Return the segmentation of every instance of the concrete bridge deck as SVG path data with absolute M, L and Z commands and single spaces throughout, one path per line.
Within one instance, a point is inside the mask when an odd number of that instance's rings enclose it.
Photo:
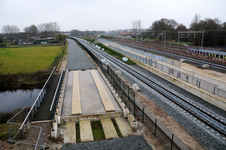
M 68 77 L 68 81 L 67 79 L 64 101 L 63 99 L 62 116 L 64 118 L 71 117 L 75 117 L 79 115 L 85 116 L 106 114 L 108 112 L 121 112 L 121 109 L 118 104 L 115 100 L 113 96 L 97 70 L 89 70 L 85 71 L 73 71 L 69 72 Z M 77 100 L 73 103 L 73 98 L 74 100 L 73 94 L 75 94 L 76 94 L 75 100 L 76 98 Z M 73 90 L 75 88 L 79 88 L 79 93 L 75 93 L 78 92 Z M 76 109 L 77 113 L 73 114 L 73 109 Z M 74 76 L 72 75 L 76 73 L 77 73 L 79 77 Z M 99 87 L 103 87 L 102 88 L 103 91 L 98 90 Z M 75 107 L 75 105 L 82 105 L 79 107 Z M 95 80 L 99 80 L 99 83 L 96 83 Z M 106 98 L 106 96 L 109 101 L 105 102 Z M 96 76 L 91 75 L 95 72 Z M 103 96 L 104 93 L 104 98 Z

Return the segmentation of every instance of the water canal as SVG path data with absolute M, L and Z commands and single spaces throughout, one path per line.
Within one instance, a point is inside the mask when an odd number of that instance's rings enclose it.
M 0 92 L 0 112 L 10 112 L 18 108 L 23 108 L 25 106 L 31 106 L 37 97 L 41 89 L 25 89 L 27 90 L 21 89 L 16 89 L 18 90 L 6 91 Z

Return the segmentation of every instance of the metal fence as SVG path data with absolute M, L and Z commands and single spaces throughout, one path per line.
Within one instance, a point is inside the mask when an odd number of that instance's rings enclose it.
M 54 67 L 54 68 L 49 76 L 40 92 L 37 97 L 30 110 L 26 116 L 20 127 L 21 138 L 22 136 L 23 138 L 23 132 L 25 127 L 26 127 L 25 125 L 31 122 L 33 119 L 35 113 L 39 107 L 43 99 L 47 89 L 51 80 L 56 69 L 56 67 Z
M 65 71 L 62 71 L 62 72 L 59 79 L 56 90 L 55 91 L 53 99 L 51 105 L 50 110 L 51 118 L 52 122 L 51 120 L 51 126 L 53 125 L 54 117 L 56 112 L 56 108 L 58 103 L 59 98 L 62 85 L 63 80 L 65 73 Z
M 130 112 L 136 119 L 141 121 L 145 126 L 159 141 L 162 145 L 168 149 L 175 150 L 177 149 L 188 150 L 187 146 L 182 143 L 178 138 L 159 122 L 157 120 L 154 116 L 150 113 L 135 99 L 135 95 L 134 91 L 130 89 L 128 85 L 114 72 L 114 70 L 107 65 L 107 67 L 105 67 L 103 63 L 90 51 L 84 46 L 81 44 L 85 49 L 88 53 L 98 65 L 102 71 L 109 81 L 111 85 L 118 94 L 118 95 L 125 104 L 127 108 L 128 108 Z
M 33 145 L 35 150 L 38 147 L 45 149 L 45 147 L 43 133 L 42 127 L 32 126 L 28 124 L 25 124 L 23 130 L 24 131 L 19 130 L 22 124 L 21 123 L 23 122 L 27 115 L 28 111 L 27 107 L 24 107 L 15 115 L 9 120 L 7 121 L 7 125 L 8 135 L 9 137 L 7 141 L 11 143 L 13 143 L 15 142 L 29 145 Z M 23 136 L 21 136 L 21 132 L 22 132 L 23 132 Z M 32 138 L 34 140 L 28 140 Z
M 127 108 L 128 108 L 130 112 L 136 119 L 141 121 L 150 132 L 159 140 L 162 145 L 168 149 L 181 149 L 185 150 L 188 149 L 179 139 L 159 122 L 158 123 L 157 118 L 156 118 L 143 107 L 135 98 L 135 92 L 129 88 L 129 87 L 122 79 L 108 66 L 107 65 L 107 69 L 104 74 L 105 74 L 116 92 L 118 93 L 118 95 L 125 104 Z

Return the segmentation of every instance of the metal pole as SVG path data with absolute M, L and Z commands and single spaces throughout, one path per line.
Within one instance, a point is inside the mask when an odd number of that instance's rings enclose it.
M 164 43 L 164 47 L 165 49 L 166 41 L 166 30 L 165 33 L 165 38 Z
M 9 122 L 7 120 L 7 125 L 9 137 L 9 139 L 11 139 L 11 135 L 9 126 Z
M 150 32 L 150 43 L 151 41 L 151 30 Z
M 144 123 L 144 106 L 143 108 L 143 112 L 142 123 Z
M 157 122 L 157 118 L 155 118 L 155 126 L 154 137 L 156 134 L 156 128 Z
M 134 101 L 134 119 L 136 117 L 135 112 L 135 98 Z M 135 122 L 135 121 L 134 120 L 134 122 Z
M 179 41 L 180 31 L 178 31 L 178 47 L 176 48 L 179 48 Z
M 163 30 L 162 32 L 162 44 L 163 42 Z
M 203 31 L 202 35 L 202 39 L 201 48 L 203 48 L 203 43 L 204 31 Z
M 171 150 L 172 150 L 173 146 L 173 142 L 174 134 L 172 134 L 171 146 Z
M 137 41 L 137 31 L 136 33 L 136 43 Z

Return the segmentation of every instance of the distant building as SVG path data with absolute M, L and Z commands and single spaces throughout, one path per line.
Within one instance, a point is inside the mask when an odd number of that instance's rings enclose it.
M 38 44 L 42 44 L 55 43 L 54 39 L 52 38 L 42 38 L 35 40 L 35 43 Z

